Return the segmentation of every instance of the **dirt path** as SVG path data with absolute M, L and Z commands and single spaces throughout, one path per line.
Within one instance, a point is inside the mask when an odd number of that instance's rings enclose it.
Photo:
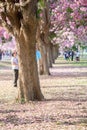
M 14 88 L 12 85 L 12 70 L 9 68 L 0 69 L 0 130 L 87 130 L 87 68 L 85 65 L 84 67 L 80 66 L 73 66 L 71 62 L 71 64 L 67 64 L 67 62 L 63 61 L 63 65 L 58 59 L 55 65 L 52 66 L 54 67 L 50 69 L 51 76 L 40 76 L 40 79 L 41 89 L 46 101 L 36 102 L 31 102 L 28 104 L 19 104 L 14 102 L 14 100 L 18 92 L 18 88 Z

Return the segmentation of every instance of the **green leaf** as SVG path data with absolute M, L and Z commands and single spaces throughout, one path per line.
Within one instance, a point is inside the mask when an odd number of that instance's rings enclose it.
M 85 24 L 85 21 L 84 20 L 80 20 L 80 24 L 83 25 Z
M 69 7 L 68 7 L 66 11 L 69 13 L 73 13 L 73 9 Z
M 57 36 L 56 35 L 53 31 L 51 34 L 50 32 L 50 37 L 49 35 L 50 39 L 52 39 Z
M 40 18 L 40 14 L 42 11 L 43 10 L 39 9 L 37 11 L 36 17 L 39 18 Z
M 39 8 L 44 8 L 45 6 L 44 0 L 39 0 L 38 4 Z

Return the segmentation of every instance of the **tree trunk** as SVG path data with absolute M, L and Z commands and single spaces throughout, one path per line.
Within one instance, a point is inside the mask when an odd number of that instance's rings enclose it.
M 49 6 L 48 1 L 44 0 L 43 0 L 44 6 L 43 11 L 42 12 L 43 16 L 39 21 L 37 33 L 37 43 L 41 44 L 38 46 L 40 46 L 41 56 L 42 54 L 42 59 L 40 67 L 41 71 L 40 70 L 41 74 L 49 75 L 50 73 L 49 72 L 49 68 L 47 56 L 47 47 L 49 43 L 49 28 L 50 24 L 49 19 Z
M 55 59 L 57 59 L 59 50 L 59 47 L 57 43 L 55 46 Z
M 54 64 L 55 62 L 55 46 L 53 44 L 52 48 L 53 58 Z
M 42 76 L 43 75 L 49 75 L 50 74 L 49 69 L 49 67 L 47 57 L 47 45 L 48 45 L 45 41 L 45 37 L 44 33 L 40 34 L 40 27 L 38 27 L 37 32 L 37 38 L 36 36 L 37 43 L 38 45 L 36 46 L 38 46 L 41 53 L 41 58 L 39 68 L 40 66 L 39 71 Z M 47 34 L 47 36 L 48 36 L 48 35 Z
M 51 49 L 51 45 L 49 45 L 52 43 L 47 44 L 47 58 L 49 67 L 52 67 L 52 58 Z
M 41 74 L 48 75 L 50 74 L 49 69 L 47 58 L 47 49 L 46 44 L 43 44 L 42 42 L 42 45 L 40 47 L 41 54 L 42 58 L 41 59 L 40 70 Z M 40 44 L 41 44 L 41 43 L 40 43 Z
M 53 44 L 50 44 L 51 52 L 51 57 L 52 63 L 56 62 L 54 61 L 53 50 Z
M 19 37 L 18 38 L 17 46 L 19 59 L 19 100 L 23 100 L 22 99 L 26 102 L 28 102 L 30 100 L 41 100 L 43 98 L 40 88 L 38 74 L 37 68 L 36 57 L 36 52 L 35 39 L 34 35 L 30 33 L 26 34 L 25 33 Z M 26 36 L 26 41 L 24 37 Z
M 30 100 L 41 100 L 43 97 L 40 88 L 38 75 L 36 59 L 36 49 L 35 45 L 37 26 L 37 8 L 38 0 L 4 0 L 0 2 L 1 5 L 2 3 L 2 10 L 0 13 L 2 13 L 2 15 L 0 15 L 2 17 L 2 21 L 0 23 L 7 28 L 9 32 L 10 32 L 14 35 L 17 42 L 17 48 L 19 64 L 19 99 L 24 101 L 27 102 Z
M 58 45 L 53 45 L 52 50 L 53 56 L 53 60 L 55 64 L 55 60 L 58 56 Z

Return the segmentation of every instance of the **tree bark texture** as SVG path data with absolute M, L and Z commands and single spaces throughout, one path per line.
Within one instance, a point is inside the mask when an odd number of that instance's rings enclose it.
M 55 60 L 58 56 L 58 45 L 53 45 L 52 48 L 53 60 L 55 64 Z
M 37 43 L 39 44 L 42 57 L 42 61 L 40 62 L 42 62 L 40 66 L 41 72 L 41 74 L 44 74 L 49 75 L 50 74 L 49 71 L 49 61 L 48 63 L 49 60 L 48 59 L 49 55 L 48 57 L 48 52 L 49 48 L 46 46 L 50 46 L 48 45 L 49 43 L 49 11 L 48 2 L 45 0 L 43 0 L 44 2 L 45 7 L 44 7 L 42 12 L 43 16 L 39 21 L 37 33 Z
M 38 73 L 37 69 L 36 56 L 36 51 L 35 40 L 34 35 L 31 34 L 30 36 L 28 32 L 28 35 L 26 35 L 26 41 L 23 37 L 25 36 L 20 36 L 18 40 L 19 42 L 17 44 L 18 49 L 19 61 L 19 89 L 20 97 L 19 95 L 20 100 L 24 98 L 24 99 L 26 102 L 30 100 L 41 100 L 42 98 L 42 96 L 39 83 Z
M 47 45 L 47 56 L 48 64 L 49 68 L 52 67 L 52 58 L 51 49 L 51 45 L 49 45 L 52 43 L 50 43 L 48 44 Z
M 39 68 L 40 66 L 39 71 L 42 76 L 43 75 L 49 75 L 50 74 L 49 71 L 48 61 L 47 56 L 47 47 L 45 43 L 44 43 L 40 37 L 38 37 L 37 42 L 38 42 L 38 46 L 41 53 L 41 59 L 39 63 L 40 63 Z
M 19 1 L 11 0 L 5 0 L 3 1 L 2 2 L 2 7 L 3 9 L 1 13 L 2 21 L 2 25 L 6 27 L 15 37 L 17 42 L 17 47 L 19 63 L 19 99 L 22 100 L 22 99 L 26 102 L 28 102 L 30 100 L 41 100 L 43 97 L 40 88 L 39 80 L 38 75 L 36 59 L 36 44 L 35 46 L 36 39 L 37 21 L 37 17 L 36 19 L 37 13 L 37 0 L 23 0 Z

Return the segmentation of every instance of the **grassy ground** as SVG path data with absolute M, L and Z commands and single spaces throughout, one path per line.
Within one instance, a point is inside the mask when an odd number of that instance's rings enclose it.
M 40 76 L 40 83 L 42 92 L 46 100 L 45 101 L 37 102 L 31 102 L 28 104 L 19 104 L 15 102 L 15 98 L 18 92 L 18 88 L 14 88 L 12 85 L 12 72 L 11 67 L 9 62 L 5 63 L 6 62 L 0 62 L 0 130 L 87 130 L 87 61 L 86 57 L 81 58 L 80 62 L 72 61 L 66 61 L 65 61 L 62 57 L 58 58 L 53 66 L 54 67 L 49 69 L 51 74 L 50 76 Z

